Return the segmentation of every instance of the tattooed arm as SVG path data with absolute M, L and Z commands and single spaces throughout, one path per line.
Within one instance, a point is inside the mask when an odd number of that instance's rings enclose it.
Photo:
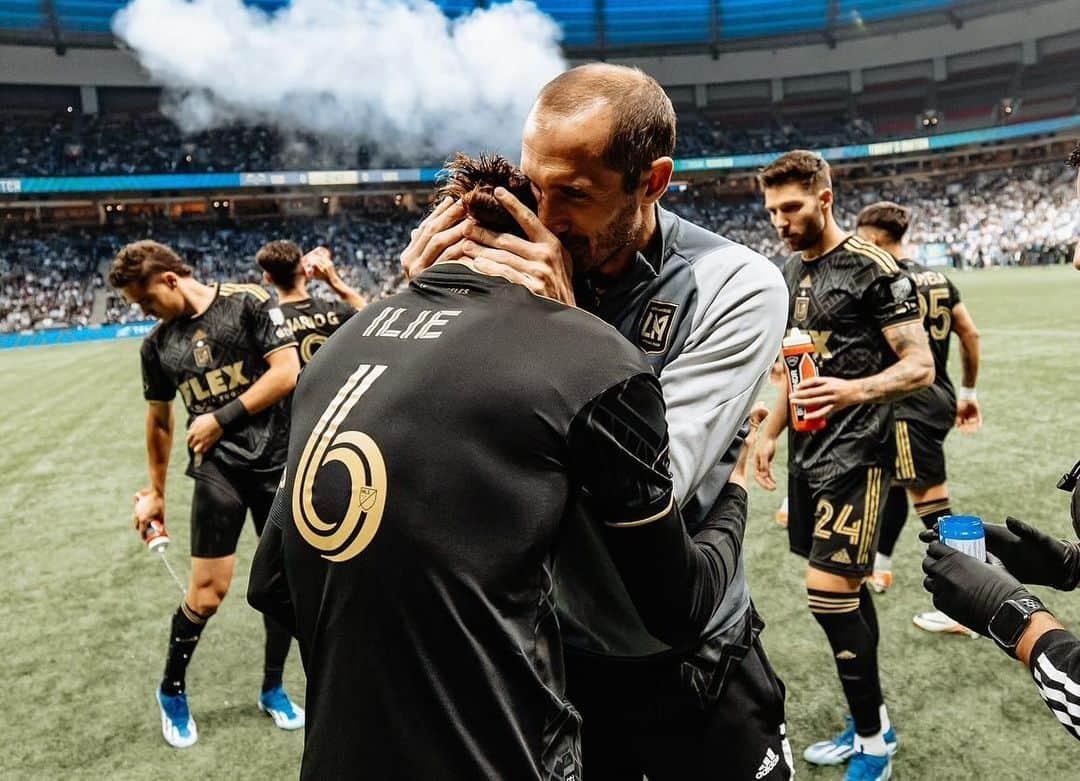
M 934 365 L 926 333 L 920 320 L 911 320 L 890 326 L 882 330 L 884 337 L 899 359 L 897 363 L 877 374 L 864 378 L 848 380 L 836 377 L 819 376 L 804 381 L 790 399 L 794 404 L 819 407 L 805 416 L 807 420 L 820 418 L 850 406 L 868 403 L 889 403 L 933 383 L 935 374 Z
M 935 377 L 935 370 L 926 332 L 921 321 L 897 324 L 881 332 L 899 359 L 897 363 L 885 370 L 863 380 L 863 403 L 884 403 L 893 401 L 932 384 Z

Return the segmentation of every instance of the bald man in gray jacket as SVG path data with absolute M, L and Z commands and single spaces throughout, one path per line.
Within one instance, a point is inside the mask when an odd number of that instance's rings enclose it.
M 690 533 L 699 527 L 722 493 L 743 490 L 726 484 L 745 436 L 750 409 L 778 354 L 787 314 L 787 291 L 781 273 L 763 256 L 680 218 L 659 206 L 673 172 L 675 114 L 661 86 L 641 71 L 597 63 L 569 70 L 543 88 L 524 129 L 521 168 L 531 181 L 539 205 L 535 214 L 506 191 L 493 193 L 519 222 L 525 238 L 479 228 L 454 203 L 441 203 L 416 230 L 401 260 L 411 278 L 435 261 L 467 256 L 478 269 L 506 276 L 540 295 L 574 304 L 606 320 L 642 350 L 660 380 L 666 404 L 675 495 Z M 653 638 L 637 614 L 610 558 L 585 554 L 597 548 L 581 542 L 597 529 L 583 520 L 569 528 L 560 544 L 554 584 L 565 646 L 569 698 L 584 716 L 584 766 L 590 780 L 628 781 L 727 777 L 777 780 L 791 777 L 792 763 L 784 726 L 784 691 L 757 638 L 763 627 L 751 604 L 741 553 L 743 526 L 732 523 L 720 557 L 724 584 L 705 633 L 696 641 L 675 649 Z M 587 350 L 589 345 L 567 345 L 567 350 Z

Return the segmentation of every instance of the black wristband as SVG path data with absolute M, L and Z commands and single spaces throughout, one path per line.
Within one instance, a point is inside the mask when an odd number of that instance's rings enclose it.
M 228 430 L 238 421 L 248 416 L 248 412 L 239 399 L 235 399 L 212 413 L 215 419 L 223 430 Z

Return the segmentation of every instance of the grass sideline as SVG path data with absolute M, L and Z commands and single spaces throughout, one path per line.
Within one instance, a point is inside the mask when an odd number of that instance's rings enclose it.
M 137 341 L 0 352 L 0 438 L 0 545 L 7 568 L 4 599 L 0 604 L 0 673 L 6 702 L 0 727 L 0 777 L 18 779 L 281 779 L 297 777 L 302 736 L 277 730 L 255 707 L 262 667 L 262 621 L 242 600 L 255 539 L 249 530 L 242 539 L 233 591 L 209 626 L 192 663 L 188 682 L 201 741 L 189 751 L 169 750 L 160 737 L 153 691 L 161 671 L 169 616 L 178 602 L 176 588 L 130 530 L 131 493 L 146 482 Z M 954 509 L 996 520 L 1013 513 L 1061 536 L 1070 535 L 1067 496 L 1052 486 L 1079 455 L 1073 438 L 1075 310 L 1080 275 L 1066 267 L 964 273 L 954 277 L 983 335 L 984 358 L 979 388 L 986 424 L 977 436 L 951 435 L 947 446 Z M 896 779 L 1061 779 L 1075 776 L 1076 747 L 1041 702 L 1026 672 L 986 641 L 925 635 L 910 624 L 912 615 L 929 607 L 921 582 L 918 521 L 912 516 L 896 550 L 893 591 L 878 598 L 884 687 L 901 743 L 893 771 Z M 796 752 L 838 730 L 844 705 L 824 636 L 804 605 L 804 563 L 787 552 L 785 532 L 771 520 L 780 497 L 754 488 L 746 550 L 748 571 L 755 602 L 768 623 L 763 643 L 788 687 L 788 726 Z M 173 540 L 170 560 L 186 572 L 187 511 L 191 490 L 178 446 L 170 473 L 167 520 Z M 1080 599 L 1043 590 L 1042 595 L 1067 626 L 1080 627 Z M 295 699 L 303 699 L 303 674 L 294 648 L 286 673 L 286 686 Z M 798 759 L 801 778 L 840 779 L 840 768 L 812 769 Z M 958 380 L 959 363 L 954 353 L 952 375 Z

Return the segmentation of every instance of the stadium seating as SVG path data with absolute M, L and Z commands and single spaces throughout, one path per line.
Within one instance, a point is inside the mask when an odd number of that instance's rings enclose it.
M 346 281 L 376 298 L 393 291 L 403 282 L 398 259 L 419 216 L 397 207 L 388 198 L 381 211 L 319 219 L 243 220 L 221 224 L 202 222 L 133 222 L 123 225 L 53 229 L 22 225 L 0 231 L 0 332 L 139 319 L 141 314 L 104 289 L 102 272 L 118 248 L 128 241 L 149 237 L 175 246 L 202 279 L 259 280 L 253 254 L 266 240 L 290 238 L 308 248 L 323 243 L 331 248 Z M 1054 163 L 926 181 L 879 182 L 868 184 L 838 181 L 837 212 L 841 225 L 852 227 L 857 210 L 873 201 L 887 198 L 913 206 L 915 219 L 910 238 L 915 245 L 930 248 L 944 262 L 966 267 L 1064 262 L 1070 257 L 1069 245 L 1080 232 L 1080 217 L 1071 206 L 1073 179 L 1061 163 Z M 673 194 L 665 203 L 691 219 L 779 261 L 787 252 L 776 237 L 758 200 L 720 198 L 708 185 Z M 103 299 L 96 318 L 91 317 L 95 296 Z

